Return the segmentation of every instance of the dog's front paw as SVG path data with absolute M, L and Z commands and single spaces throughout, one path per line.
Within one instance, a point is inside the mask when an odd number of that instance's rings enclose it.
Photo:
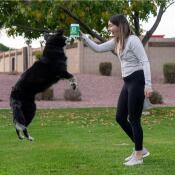
M 69 79 L 70 85 L 74 91 L 78 86 L 77 80 L 74 76 L 73 78 Z
M 73 83 L 72 82 L 71 86 L 74 91 L 77 87 L 77 84 Z

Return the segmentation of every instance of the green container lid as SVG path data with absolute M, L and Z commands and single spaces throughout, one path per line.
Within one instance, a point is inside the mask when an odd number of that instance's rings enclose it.
M 77 38 L 75 37 L 80 37 L 80 28 L 79 24 L 71 24 L 70 29 L 70 37 Z

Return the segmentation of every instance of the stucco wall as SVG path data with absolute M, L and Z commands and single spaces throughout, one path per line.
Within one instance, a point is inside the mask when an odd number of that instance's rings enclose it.
M 4 60 L 3 55 L 5 54 L 1 53 L 0 58 L 0 72 L 4 72 L 5 70 L 4 71 L 5 67 L 4 65 L 5 61 L 5 58 Z
M 80 64 L 79 60 L 80 56 L 79 55 L 79 47 L 75 48 L 69 49 L 66 49 L 66 55 L 68 59 L 67 58 L 67 63 L 68 71 L 70 71 L 72 73 L 79 73 L 80 71 Z
M 111 62 L 112 64 L 112 75 L 114 75 L 121 76 L 120 72 L 120 63 L 117 57 L 118 56 L 116 56 L 110 52 L 101 53 L 97 53 L 93 51 L 87 47 L 84 47 L 84 52 L 82 52 L 81 56 L 80 56 L 82 60 L 82 72 L 85 73 L 96 74 L 100 74 L 99 71 L 99 66 L 101 62 Z

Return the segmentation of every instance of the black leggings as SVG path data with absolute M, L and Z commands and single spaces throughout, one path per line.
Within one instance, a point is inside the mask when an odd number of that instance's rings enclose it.
M 116 120 L 122 128 L 130 138 L 135 144 L 135 150 L 138 151 L 142 150 L 143 144 L 143 132 L 141 124 L 141 118 L 144 100 L 144 88 L 145 82 L 143 70 L 139 70 L 124 78 L 124 84 L 119 97 L 118 103 L 116 116 Z

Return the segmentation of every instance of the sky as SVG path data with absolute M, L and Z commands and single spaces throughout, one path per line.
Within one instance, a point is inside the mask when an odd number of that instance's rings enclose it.
M 175 37 L 175 4 L 173 4 L 167 9 L 163 15 L 158 27 L 154 33 L 154 35 L 166 35 L 163 37 L 170 38 Z M 24 38 L 20 36 L 18 37 L 8 37 L 5 32 L 5 30 L 1 30 L 0 33 L 0 42 L 8 47 L 13 48 L 17 48 L 15 49 L 21 48 L 25 46 L 26 46 Z M 141 23 L 143 27 L 144 30 L 146 31 L 150 29 L 154 23 L 155 19 L 154 17 L 150 16 L 148 22 Z M 40 47 L 40 42 L 42 39 L 43 38 L 38 38 L 40 39 L 34 40 L 32 42 L 32 47 L 35 48 Z

